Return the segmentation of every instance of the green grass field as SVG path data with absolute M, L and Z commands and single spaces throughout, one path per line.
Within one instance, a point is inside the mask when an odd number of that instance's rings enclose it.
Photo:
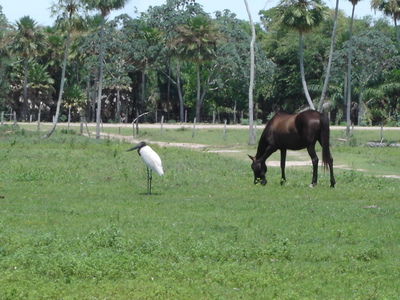
M 247 146 L 247 130 L 227 131 L 223 137 L 221 130 L 197 130 L 194 139 L 190 130 L 143 130 L 138 138 L 153 141 L 176 141 L 208 144 L 207 149 L 233 149 L 241 151 L 228 154 L 152 145 L 163 160 L 165 177 L 153 177 L 153 196 L 146 195 L 146 169 L 136 152 L 125 152 L 132 146 L 125 141 L 97 140 L 58 131 L 49 139 L 41 140 L 39 134 L 23 128 L 18 130 L 5 126 L 0 128 L 0 299 L 396 299 L 400 293 L 400 236 L 399 179 L 380 177 L 387 174 L 400 175 L 399 148 L 369 148 L 362 146 L 366 141 L 379 140 L 379 132 L 356 132 L 356 147 L 347 146 L 338 139 L 344 133 L 332 130 L 332 152 L 335 164 L 346 165 L 351 169 L 335 168 L 337 188 L 329 188 L 329 175 L 320 168 L 319 185 L 313 189 L 308 187 L 311 180 L 311 167 L 287 167 L 287 183 L 280 186 L 280 168 L 268 167 L 267 186 L 254 186 L 250 162 L 245 153 L 255 154 L 255 146 Z M 385 139 L 399 142 L 398 132 L 386 132 Z M 308 159 L 302 156 L 291 159 Z

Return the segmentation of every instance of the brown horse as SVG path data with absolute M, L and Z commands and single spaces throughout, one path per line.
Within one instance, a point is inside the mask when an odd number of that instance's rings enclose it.
M 281 152 L 281 173 L 282 175 L 281 184 L 286 181 L 285 172 L 285 165 L 287 150 L 298 150 L 306 148 L 311 158 L 313 167 L 313 175 L 310 187 L 314 187 L 317 183 L 318 162 L 319 162 L 315 149 L 315 144 L 318 141 L 322 147 L 322 154 L 323 164 L 326 169 L 329 165 L 331 187 L 335 187 L 335 181 L 333 173 L 333 159 L 330 152 L 329 145 L 330 131 L 328 118 L 319 112 L 314 110 L 308 110 L 300 113 L 291 115 L 282 113 L 277 113 L 267 124 L 260 138 L 256 155 L 255 157 L 248 155 L 252 161 L 252 169 L 254 173 L 254 185 L 259 182 L 264 186 L 267 182 L 265 176 L 267 169 L 265 162 L 270 155 L 279 149 Z

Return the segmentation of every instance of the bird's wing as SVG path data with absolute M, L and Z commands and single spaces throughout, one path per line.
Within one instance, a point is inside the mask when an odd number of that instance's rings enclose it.
M 154 171 L 160 176 L 162 176 L 164 172 L 163 171 L 162 163 L 160 158 L 158 154 L 148 146 L 146 146 L 142 148 L 140 152 L 142 159 L 148 168 L 149 168 Z

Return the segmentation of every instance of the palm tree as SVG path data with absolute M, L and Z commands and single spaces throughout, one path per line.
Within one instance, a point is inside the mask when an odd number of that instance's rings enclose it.
M 203 62 L 212 60 L 215 56 L 215 49 L 219 35 L 215 29 L 210 18 L 204 15 L 197 15 L 189 20 L 187 25 L 177 27 L 178 36 L 171 42 L 172 47 L 175 47 L 179 56 L 186 60 L 194 62 L 196 66 L 197 85 L 196 110 L 196 120 L 200 122 L 200 115 L 203 98 L 201 94 L 201 65 Z
M 57 125 L 59 117 L 62 98 L 64 89 L 66 68 L 70 45 L 71 33 L 74 30 L 83 28 L 83 20 L 79 14 L 82 7 L 80 0 L 59 0 L 57 5 L 55 4 L 51 7 L 52 15 L 57 15 L 56 26 L 67 34 L 65 45 L 64 58 L 63 60 L 62 73 L 59 94 L 57 103 L 56 114 L 54 118 L 53 124 L 51 130 L 42 138 L 47 138 L 51 136 L 55 129 Z
M 6 68 L 8 64 L 8 55 L 7 46 L 9 43 L 9 37 L 7 33 L 8 31 L 8 23 L 6 18 L 2 11 L 1 4 L 0 7 L 0 99 L 2 98 L 2 94 L 6 92 L 6 86 L 7 84 L 4 79 L 4 73 Z M 0 107 L 4 106 L 2 105 L 4 100 L 0 100 Z
M 398 0 L 371 0 L 371 6 L 374 10 L 378 10 L 382 12 L 387 16 L 391 16 L 393 19 L 395 27 L 398 46 L 400 49 L 400 36 L 398 27 L 397 20 L 400 20 L 400 1 Z
M 103 72 L 103 56 L 104 30 L 105 22 L 106 18 L 112 10 L 117 10 L 123 8 L 129 0 L 83 0 L 87 4 L 89 9 L 95 9 L 99 10 L 102 18 L 101 26 L 100 30 L 99 65 L 99 76 L 97 101 L 96 122 L 96 138 L 99 139 L 100 137 L 100 131 L 101 109 L 102 86 Z
M 326 94 L 328 87 L 330 75 L 333 56 L 334 45 L 336 37 L 336 33 L 337 25 L 338 14 L 339 0 L 336 0 L 336 3 L 334 17 L 334 26 L 333 26 L 331 42 L 329 56 L 327 70 L 322 92 L 318 107 L 318 111 L 322 112 L 323 110 L 323 106 Z
M 347 140 L 350 136 L 350 129 L 351 121 L 350 117 L 351 103 L 351 74 L 352 52 L 352 41 L 353 25 L 355 8 L 356 4 L 361 0 L 349 0 L 352 4 L 352 11 L 350 23 L 349 40 L 348 66 L 347 75 L 347 81 L 346 112 L 346 134 Z
M 324 19 L 326 15 L 326 7 L 322 4 L 321 0 L 281 0 L 276 10 L 279 21 L 289 28 L 296 29 L 299 33 L 299 55 L 301 79 L 305 95 L 310 108 L 315 109 L 314 105 L 308 91 L 308 89 L 305 77 L 303 53 L 303 34 L 308 32 L 319 25 Z
M 69 127 L 71 118 L 71 110 L 74 106 L 79 114 L 81 119 L 82 119 L 82 112 L 84 111 L 85 101 L 85 92 L 81 87 L 79 84 L 70 84 L 72 85 L 67 86 L 65 90 L 64 97 L 66 104 L 67 109 L 68 107 L 68 129 L 69 131 Z
M 23 99 L 22 120 L 26 120 L 28 107 L 27 95 L 28 79 L 28 64 L 29 60 L 33 58 L 44 50 L 46 45 L 46 36 L 41 29 L 33 19 L 28 16 L 24 16 L 17 21 L 15 25 L 16 29 L 15 35 L 13 37 L 10 46 L 10 52 L 17 55 L 22 57 L 24 65 L 24 74 L 23 95 Z
M 53 88 L 54 81 L 46 69 L 46 66 L 43 66 L 35 62 L 31 67 L 28 72 L 28 76 L 30 80 L 29 85 L 32 97 L 35 101 L 35 104 L 38 108 L 38 131 L 40 130 L 41 110 L 43 101 L 46 101 L 54 91 L 54 86 Z

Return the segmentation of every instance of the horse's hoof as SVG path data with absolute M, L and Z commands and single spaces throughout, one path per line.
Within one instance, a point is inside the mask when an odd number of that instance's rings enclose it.
M 314 183 L 316 184 L 313 183 L 312 184 L 311 183 L 309 187 L 312 188 L 313 188 L 318 184 Z

